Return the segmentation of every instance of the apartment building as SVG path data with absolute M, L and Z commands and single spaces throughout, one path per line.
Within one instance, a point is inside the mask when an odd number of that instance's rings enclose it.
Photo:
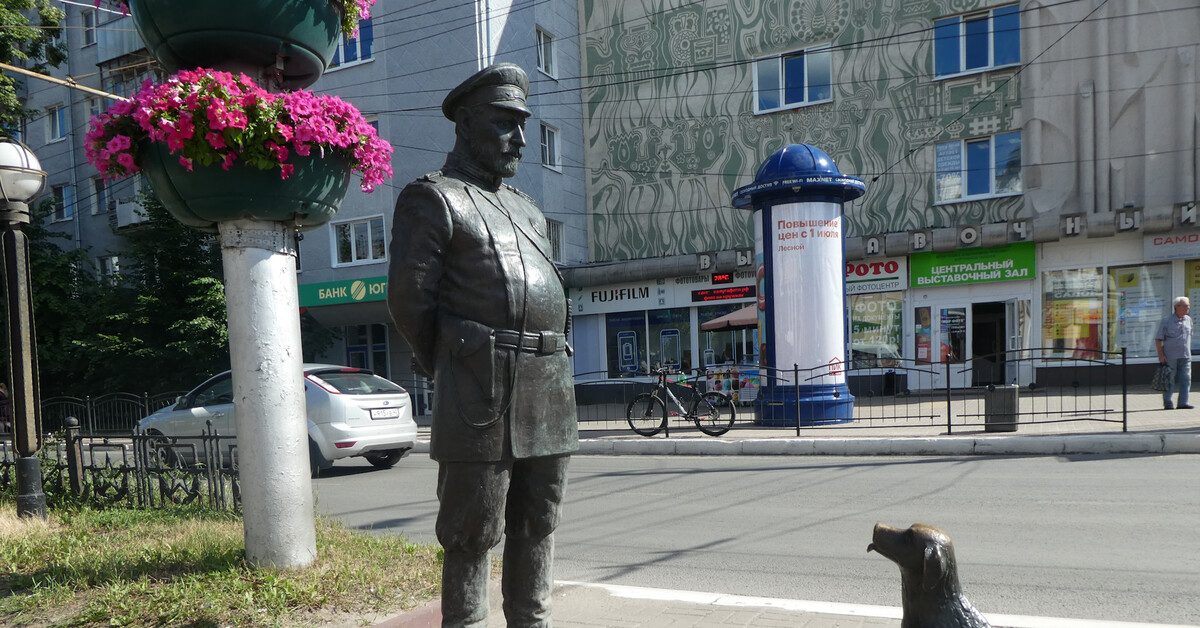
M 655 5 L 614 0 L 581 0 L 589 263 L 567 272 L 574 304 L 577 372 L 592 378 L 626 377 L 658 364 L 722 368 L 751 395 L 759 377 L 757 329 L 703 330 L 701 326 L 753 304 L 758 292 L 751 213 L 731 207 L 732 190 L 752 182 L 758 164 L 785 144 L 810 143 L 831 155 L 842 173 L 865 179 L 868 192 L 845 208 L 848 357 L 867 366 L 903 356 L 938 372 L 935 385 L 960 387 L 1051 378 L 1055 371 L 997 360 L 964 370 L 963 362 L 1006 350 L 1041 348 L 1045 358 L 1124 349 L 1131 364 L 1149 367 L 1156 359 L 1152 334 L 1176 295 L 1200 296 L 1200 230 L 1197 223 L 1197 49 L 1200 8 L 1188 0 L 1075 1 L 926 0 L 776 0 Z

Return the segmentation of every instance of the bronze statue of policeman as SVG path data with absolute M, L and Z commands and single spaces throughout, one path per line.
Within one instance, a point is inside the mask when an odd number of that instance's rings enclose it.
M 527 77 L 521 67 L 501 62 L 474 74 L 446 96 L 441 110 L 455 125 L 456 142 L 442 169 L 407 184 L 397 200 L 393 224 L 388 302 L 392 317 L 413 350 L 415 366 L 435 379 L 430 453 L 439 464 L 437 536 L 445 551 L 442 596 L 443 627 L 487 626 L 488 551 L 504 536 L 502 589 L 504 613 L 509 627 L 550 626 L 551 568 L 554 530 L 559 522 L 569 456 L 578 446 L 577 418 L 567 340 L 569 311 L 562 280 L 551 258 L 545 218 L 531 198 L 502 180 L 515 175 L 525 142 Z

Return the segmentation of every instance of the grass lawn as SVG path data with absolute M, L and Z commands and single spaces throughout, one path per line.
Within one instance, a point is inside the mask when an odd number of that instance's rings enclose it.
M 242 520 L 228 513 L 188 510 L 161 511 L 81 508 L 52 514 L 49 522 L 18 519 L 12 502 L 0 502 L 0 626 L 343 626 L 370 625 L 371 620 L 420 605 L 439 596 L 441 559 L 439 547 L 414 545 L 397 536 L 374 536 L 348 530 L 333 522 L 317 520 L 318 559 L 307 568 L 285 571 L 251 569 L 245 562 Z

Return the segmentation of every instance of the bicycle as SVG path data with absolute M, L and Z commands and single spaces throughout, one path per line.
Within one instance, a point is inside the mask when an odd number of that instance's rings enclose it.
M 669 389 L 667 375 L 671 372 L 663 367 L 654 371 L 658 379 L 655 391 L 640 394 L 631 401 L 627 409 L 627 419 L 630 426 L 637 434 L 650 437 L 667 428 L 668 415 L 667 400 L 671 402 L 682 418 L 693 421 L 702 433 L 713 436 L 724 435 L 732 426 L 736 417 L 736 411 L 730 397 L 720 391 L 700 392 L 693 383 L 679 384 L 695 392 L 690 408 L 685 408 L 684 403 Z

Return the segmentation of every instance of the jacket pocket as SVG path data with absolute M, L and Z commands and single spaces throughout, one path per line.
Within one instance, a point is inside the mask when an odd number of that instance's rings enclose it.
M 486 428 L 498 421 L 495 369 L 495 341 L 490 327 L 468 320 L 458 319 L 445 328 L 442 335 L 445 357 L 441 373 L 449 386 L 438 386 L 446 395 L 442 398 L 452 407 L 457 406 L 461 420 L 471 427 Z

